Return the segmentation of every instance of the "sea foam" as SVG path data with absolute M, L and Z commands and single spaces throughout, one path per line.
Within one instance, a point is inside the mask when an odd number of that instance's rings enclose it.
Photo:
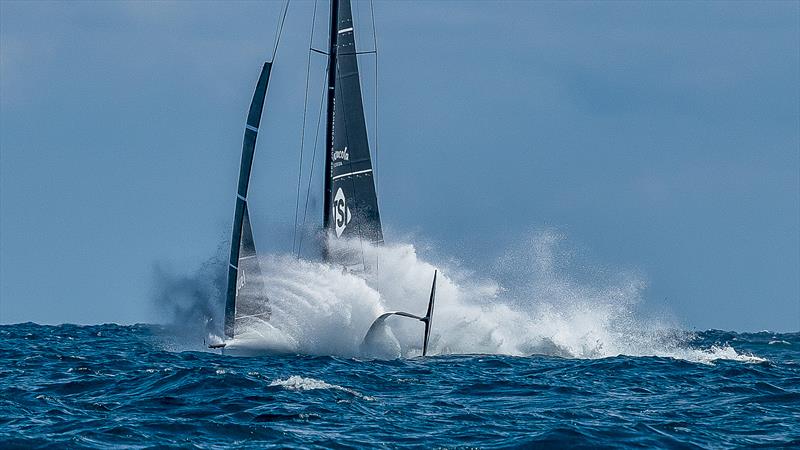
M 674 321 L 642 313 L 647 280 L 636 271 L 597 269 L 594 277 L 581 277 L 570 272 L 568 263 L 574 252 L 563 250 L 565 238 L 558 232 L 546 231 L 530 235 L 497 261 L 491 273 L 479 274 L 454 264 L 436 264 L 423 258 L 412 243 L 372 246 L 357 241 L 347 244 L 362 255 L 367 270 L 355 273 L 331 264 L 305 260 L 289 255 L 270 254 L 259 257 L 272 315 L 269 321 L 256 320 L 237 322 L 236 338 L 228 343 L 228 353 L 291 353 L 367 358 L 415 357 L 421 354 L 423 326 L 419 321 L 392 316 L 366 347 L 362 342 L 373 320 L 385 311 L 404 311 L 424 316 L 435 269 L 439 272 L 429 355 L 466 354 L 500 354 L 518 356 L 537 354 L 570 358 L 602 358 L 620 355 L 669 357 L 702 363 L 723 359 L 758 362 L 760 358 L 740 354 L 730 346 L 695 348 L 690 345 L 692 333 L 682 332 Z M 200 300 L 202 312 L 207 314 L 210 303 L 218 304 L 216 317 L 204 319 L 209 342 L 218 340 L 223 289 L 219 285 L 216 290 L 192 288 L 190 294 L 217 298 Z M 184 291 L 179 313 L 188 316 Z

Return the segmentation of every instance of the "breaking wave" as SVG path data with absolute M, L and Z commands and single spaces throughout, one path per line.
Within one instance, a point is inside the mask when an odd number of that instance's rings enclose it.
M 756 362 L 764 359 L 739 353 L 728 345 L 699 348 L 691 344 L 694 334 L 679 330 L 675 323 L 662 317 L 653 317 L 641 312 L 646 282 L 640 274 L 623 270 L 611 271 L 596 267 L 590 269 L 587 276 L 569 271 L 575 253 L 565 249 L 565 236 L 552 230 L 532 235 L 499 259 L 490 276 L 482 276 L 464 269 L 425 260 L 411 243 L 376 247 L 354 242 L 363 253 L 368 270 L 358 275 L 328 264 L 304 260 L 286 255 L 265 255 L 260 260 L 272 312 L 270 321 L 255 320 L 237 324 L 237 336 L 226 349 L 233 353 L 268 352 L 387 358 L 412 357 L 421 354 L 423 326 L 419 321 L 392 317 L 367 347 L 362 341 L 373 320 L 386 311 L 403 311 L 424 316 L 434 270 L 439 271 L 435 309 L 429 351 L 431 355 L 462 354 L 500 354 L 518 356 L 537 354 L 570 358 L 602 358 L 620 355 L 669 357 L 704 363 L 725 359 Z M 221 289 L 217 289 L 217 309 L 221 315 Z M 206 319 L 202 326 L 222 321 L 217 317 Z M 208 340 L 220 340 L 219 336 L 209 335 Z M 200 298 L 201 305 L 208 305 L 208 299 Z M 205 273 L 203 282 L 208 283 L 209 275 Z M 207 290 L 193 289 L 201 294 Z

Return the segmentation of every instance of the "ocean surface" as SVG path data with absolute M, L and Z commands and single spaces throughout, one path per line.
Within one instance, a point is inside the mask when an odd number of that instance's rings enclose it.
M 165 327 L 144 325 L 46 326 L 28 323 L 0 326 L 0 444 L 1 448 L 220 447 L 425 447 L 429 448 L 586 447 L 658 447 L 669 448 L 800 447 L 800 334 L 711 332 L 685 333 L 686 353 L 713 355 L 707 359 L 647 356 L 616 356 L 576 358 L 550 356 L 450 355 L 383 360 L 299 355 L 236 357 L 213 352 L 181 349 Z

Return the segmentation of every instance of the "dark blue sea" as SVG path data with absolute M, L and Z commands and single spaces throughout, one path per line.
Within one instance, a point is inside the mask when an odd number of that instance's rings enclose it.
M 423 447 L 427 448 L 602 447 L 721 448 L 744 447 L 800 447 L 800 334 L 703 332 L 687 335 L 687 345 L 699 349 L 730 346 L 745 357 L 696 362 L 666 357 L 619 356 L 594 359 L 575 359 L 547 356 L 510 357 L 493 355 L 443 356 L 389 360 L 367 360 L 301 355 L 237 357 L 198 351 L 176 351 L 166 328 L 145 325 L 45 326 L 30 323 L 0 326 L 0 391 L 0 448 L 280 447 L 327 448 Z

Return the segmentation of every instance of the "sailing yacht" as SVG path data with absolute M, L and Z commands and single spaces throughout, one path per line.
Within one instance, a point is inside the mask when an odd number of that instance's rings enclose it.
M 335 244 L 355 240 L 374 245 L 383 245 L 383 236 L 363 105 L 355 38 L 355 33 L 350 0 L 330 0 L 329 52 L 323 52 L 328 58 L 326 100 L 325 158 L 322 227 L 326 235 L 323 257 L 327 263 L 340 266 L 354 274 L 366 268 L 362 255 L 355 254 L 351 246 Z M 269 321 L 271 317 L 270 301 L 266 293 L 270 288 L 263 283 L 249 216 L 248 189 L 258 133 L 272 66 L 271 60 L 263 65 L 250 106 L 245 129 L 235 208 L 227 281 L 224 328 L 225 341 L 209 347 L 223 348 L 236 337 L 239 330 L 248 321 Z M 435 272 L 426 315 L 420 316 L 400 311 L 387 312 L 377 317 L 366 334 L 364 341 L 390 317 L 395 316 L 410 318 L 424 323 L 422 354 L 427 354 L 435 296 L 436 276 Z

